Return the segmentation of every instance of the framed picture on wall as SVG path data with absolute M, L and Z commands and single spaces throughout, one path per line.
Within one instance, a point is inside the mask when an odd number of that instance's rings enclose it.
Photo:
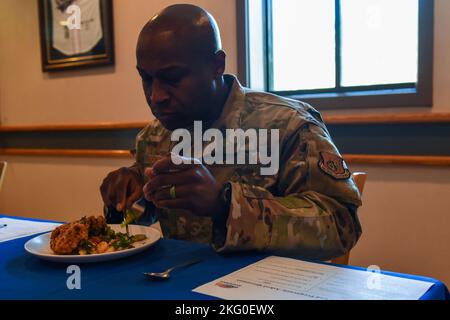
M 113 14 L 112 0 L 37 0 L 39 5 L 39 16 L 41 47 L 42 67 L 43 72 L 97 66 L 114 64 Z

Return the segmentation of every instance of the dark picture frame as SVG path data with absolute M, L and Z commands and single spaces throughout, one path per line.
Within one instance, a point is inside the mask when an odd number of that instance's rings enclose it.
M 38 0 L 42 67 L 43 72 L 111 65 L 115 63 L 114 51 L 113 10 L 112 0 Z M 70 14 L 66 13 L 67 8 L 74 4 L 80 7 L 80 29 L 70 30 L 64 23 L 69 18 Z

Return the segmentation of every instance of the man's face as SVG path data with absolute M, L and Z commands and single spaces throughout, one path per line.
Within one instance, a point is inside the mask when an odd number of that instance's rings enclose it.
M 196 56 L 184 41 L 176 41 L 170 33 L 163 33 L 149 36 L 142 39 L 137 51 L 137 69 L 141 77 L 145 96 L 154 116 L 169 130 L 188 127 L 192 125 L 194 120 L 202 120 L 207 114 L 212 102 L 215 89 L 214 68 L 212 63 Z

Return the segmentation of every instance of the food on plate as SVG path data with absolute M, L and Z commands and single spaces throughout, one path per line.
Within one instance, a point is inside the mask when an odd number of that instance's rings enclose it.
M 106 223 L 104 216 L 91 216 L 84 217 L 79 220 L 65 224 L 54 229 L 51 235 L 50 246 L 54 253 L 61 255 L 77 254 L 81 255 L 92 254 L 97 254 L 117 251 L 130 248 L 133 248 L 132 244 L 146 239 L 145 235 L 141 234 L 130 236 L 126 234 L 113 231 Z

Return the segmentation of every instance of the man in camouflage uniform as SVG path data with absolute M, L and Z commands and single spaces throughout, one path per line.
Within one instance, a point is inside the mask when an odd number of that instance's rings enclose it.
M 143 195 L 155 208 L 165 237 L 209 243 L 219 252 L 250 250 L 284 251 L 309 259 L 327 260 L 344 254 L 354 246 L 361 234 L 361 228 L 357 215 L 357 208 L 361 205 L 360 196 L 349 171 L 332 141 L 319 113 L 308 104 L 266 93 L 252 91 L 241 86 L 234 76 L 224 75 L 225 55 L 220 46 L 220 36 L 214 20 L 208 13 L 198 7 L 187 5 L 176 5 L 167 8 L 147 23 L 139 38 L 137 52 L 138 70 L 143 80 L 144 92 L 156 119 L 139 133 L 136 143 L 136 162 L 132 167 L 119 169 L 109 174 L 100 188 L 106 206 L 116 206 L 119 211 L 129 206 Z M 173 164 L 168 154 L 176 143 L 170 140 L 172 131 L 178 128 L 192 130 L 193 120 L 202 121 L 204 128 L 217 128 L 223 132 L 227 129 L 279 129 L 280 166 L 275 175 L 261 175 L 260 166 L 220 164 Z M 176 186 L 176 196 L 166 186 Z M 163 157 L 149 164 L 157 156 Z

